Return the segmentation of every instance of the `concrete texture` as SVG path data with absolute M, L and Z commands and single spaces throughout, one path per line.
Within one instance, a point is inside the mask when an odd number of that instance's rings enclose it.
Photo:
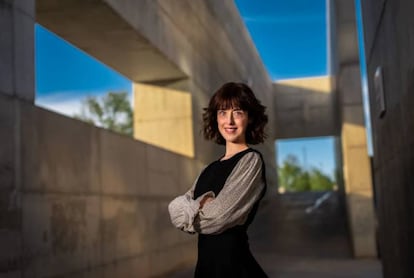
M 17 276 L 21 274 L 21 249 L 23 244 L 22 239 L 22 215 L 20 187 L 19 177 L 20 171 L 18 154 L 20 153 L 19 146 L 19 120 L 16 116 L 16 112 L 19 104 L 13 99 L 7 96 L 0 94 L 0 135 L 0 164 L 0 244 L 7 252 L 0 252 L 0 273 L 7 271 L 9 274 Z
M 190 157 L 194 157 L 194 138 L 191 94 L 188 92 L 155 86 L 139 84 L 135 83 L 133 91 L 134 93 L 134 138 L 141 141 L 163 148 L 170 151 Z
M 99 244 L 100 238 L 100 199 L 96 196 L 75 196 L 47 193 L 40 194 L 32 193 L 25 193 L 23 199 L 23 220 L 24 256 L 26 259 L 23 272 L 25 277 L 49 277 L 61 274 L 69 273 L 75 270 L 82 269 L 86 269 L 91 266 L 97 265 L 100 261 L 101 244 Z
M 8 228 L 8 232 L 3 238 L 10 241 L 7 245 L 11 248 L 13 244 L 23 251 L 24 263 L 15 267 L 16 271 L 23 270 L 24 275 L 32 277 L 72 276 L 98 277 L 123 274 L 125 270 L 117 265 L 123 265 L 133 273 L 141 273 L 143 277 L 155 276 L 194 262 L 195 237 L 183 234 L 171 225 L 167 209 L 169 201 L 190 187 L 203 164 L 194 160 L 155 147 L 27 104 L 22 104 L 23 108 L 20 116 L 22 129 L 22 155 L 23 167 L 22 184 L 22 216 L 21 229 L 24 242 L 20 244 L 20 225 L 16 226 L 15 233 L 11 222 Z M 19 256 L 19 252 L 4 254 L 3 262 L 10 261 Z M 13 270 L 13 265 L 9 265 L 1 271 L 9 272 Z M 13 216 L 11 211 L 4 217 L 9 218 Z M 8 197 L 13 196 L 9 188 Z M 176 256 L 185 252 L 186 256 Z
M 384 268 L 384 277 L 414 277 L 414 243 L 412 235 L 414 230 L 414 209 L 413 205 L 414 193 L 413 187 L 414 143 L 414 115 L 413 111 L 414 99 L 413 95 L 414 85 L 414 42 L 413 38 L 414 30 L 414 20 L 410 11 L 414 10 L 414 2 L 407 0 L 399 0 L 395 1 L 383 0 L 381 1 L 362 1 L 362 13 L 364 17 L 364 29 L 367 63 L 367 75 L 369 88 L 370 108 L 372 112 L 371 120 L 373 136 L 373 169 L 379 228 L 379 245 Z M 383 69 L 383 81 L 386 104 L 386 112 L 382 118 L 378 117 L 379 106 L 376 100 L 377 94 L 374 84 L 374 72 L 380 65 Z
M 338 134 L 336 126 L 337 126 L 334 107 L 334 91 L 332 86 L 333 82 L 331 77 L 328 76 L 324 77 L 319 77 L 295 79 L 278 81 L 274 84 L 275 102 L 276 112 L 279 130 L 277 134 L 277 139 L 290 138 L 316 137 L 321 136 L 333 136 Z
M 99 155 L 99 133 L 98 129 L 91 129 L 90 125 L 63 116 L 46 110 L 40 109 L 29 104 L 24 104 L 21 109 L 22 143 L 22 161 L 26 162 L 22 165 L 22 185 L 25 191 L 67 193 L 78 194 L 93 194 L 99 192 L 99 188 L 100 180 L 98 167 L 101 162 Z
M 0 23 L 2 30 L 0 37 L 0 51 L 3 53 L 0 65 L 0 93 L 10 95 L 26 101 L 33 102 L 34 98 L 34 47 L 28 47 L 34 44 L 34 19 L 35 15 L 34 8 L 34 0 L 26 0 L 12 1 L 2 0 L 0 3 Z

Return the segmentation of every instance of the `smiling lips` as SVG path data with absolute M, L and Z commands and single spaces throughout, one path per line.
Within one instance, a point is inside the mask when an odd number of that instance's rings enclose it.
M 224 129 L 226 132 L 227 133 L 233 134 L 234 133 L 238 130 L 237 129 L 236 127 L 227 127 L 229 128 L 224 128 Z

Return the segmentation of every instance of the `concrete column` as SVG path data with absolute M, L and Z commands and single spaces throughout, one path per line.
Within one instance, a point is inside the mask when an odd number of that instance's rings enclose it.
M 33 103 L 34 97 L 34 0 L 0 0 L 0 247 L 0 276 L 15 277 L 21 277 L 25 259 L 22 255 L 23 249 L 22 231 L 21 172 L 21 126 L 20 115 L 22 100 Z
M 34 101 L 34 26 L 35 22 L 34 17 L 34 0 L 0 0 L 0 64 L 0 94 L 12 96 L 32 102 Z
M 342 148 L 343 175 L 348 215 L 348 220 L 352 241 L 354 257 L 376 257 L 375 222 L 373 203 L 371 168 L 368 155 L 364 118 L 359 60 L 356 20 L 354 1 L 342 0 L 336 0 L 334 4 L 336 32 L 336 49 L 335 54 L 337 68 L 334 72 L 336 74 L 339 109 L 341 113 L 340 120 L 340 129 Z
M 351 232 L 354 256 L 357 257 L 376 257 L 376 248 L 375 229 L 376 225 L 373 204 L 373 199 L 371 169 L 367 148 L 366 131 L 364 123 L 364 116 L 362 100 L 352 102 L 348 101 L 350 95 L 360 95 L 361 91 L 360 86 L 355 86 L 351 84 L 360 84 L 359 69 L 359 65 L 342 67 L 342 73 L 340 76 L 339 89 L 342 93 L 342 112 L 341 135 L 343 163 L 343 174 L 348 213 L 349 228 Z

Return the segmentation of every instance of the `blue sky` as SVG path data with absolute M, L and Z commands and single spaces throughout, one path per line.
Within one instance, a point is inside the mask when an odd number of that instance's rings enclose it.
M 100 96 L 110 91 L 119 92 L 128 92 L 131 94 L 132 86 L 131 81 L 82 51 L 74 47 L 54 34 L 40 26 L 36 24 L 35 29 L 35 59 L 36 81 L 36 104 L 53 111 L 70 116 L 80 111 L 81 103 L 81 99 L 88 95 Z
M 235 2 L 247 27 L 259 53 L 270 76 L 274 80 L 327 75 L 326 35 L 326 23 L 325 0 L 261 0 L 259 6 L 257 1 L 245 0 L 236 0 Z M 70 116 L 80 111 L 81 99 L 88 95 L 102 95 L 110 91 L 126 91 L 131 93 L 132 84 L 128 79 L 75 48 L 40 26 L 36 26 L 36 49 L 35 53 L 36 63 L 36 104 L 51 110 Z M 306 140 L 290 140 L 280 141 L 276 144 L 278 148 L 278 163 L 281 163 L 288 154 L 295 154 L 302 163 L 305 156 L 307 167 L 319 167 L 326 173 L 333 176 L 334 168 L 333 138 L 314 138 Z
M 130 88 L 130 81 L 126 78 L 110 69 L 110 68 L 99 62 L 80 50 L 72 46 L 52 33 L 43 28 L 36 26 L 36 57 L 37 61 L 36 66 L 36 86 L 37 98 L 48 94 L 59 92 L 70 92 L 73 97 L 83 96 L 85 92 L 89 92 L 109 91 Z
M 314 76 L 321 76 L 327 74 L 326 35 L 326 21 L 325 0 L 263 0 L 259 1 L 243 0 L 237 0 L 235 1 L 261 57 L 272 79 L 274 80 Z
M 334 172 L 335 158 L 333 154 L 334 150 L 334 141 L 329 137 L 318 137 L 316 138 L 310 138 L 305 140 L 301 139 L 282 140 L 278 140 L 276 144 L 278 151 L 278 164 L 282 165 L 284 159 L 289 155 L 293 155 L 297 157 L 300 163 L 305 170 L 310 170 L 314 167 L 321 169 L 333 177 Z

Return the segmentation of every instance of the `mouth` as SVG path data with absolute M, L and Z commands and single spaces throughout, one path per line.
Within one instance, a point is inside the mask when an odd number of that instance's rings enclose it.
M 227 128 L 224 128 L 224 129 L 226 133 L 230 133 L 231 134 L 236 132 L 237 130 L 237 128 L 235 127 L 231 127 Z

